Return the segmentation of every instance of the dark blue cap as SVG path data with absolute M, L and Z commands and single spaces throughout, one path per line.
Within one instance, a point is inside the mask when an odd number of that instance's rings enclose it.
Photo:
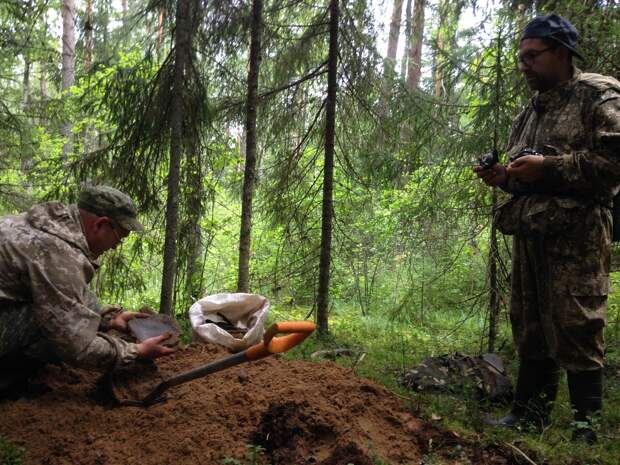
M 583 57 L 575 49 L 579 37 L 579 33 L 576 29 L 569 21 L 562 17 L 554 14 L 536 17 L 525 28 L 521 37 L 521 40 L 533 38 L 548 39 L 556 42 L 570 50 L 576 56 L 583 60 Z

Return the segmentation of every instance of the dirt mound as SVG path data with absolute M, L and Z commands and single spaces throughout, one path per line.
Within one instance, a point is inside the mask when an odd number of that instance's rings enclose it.
M 463 459 L 477 458 L 473 463 L 512 463 L 495 453 L 490 458 L 486 452 L 462 443 L 454 434 L 441 431 L 412 416 L 399 399 L 384 388 L 367 380 L 357 378 L 354 373 L 331 362 L 312 363 L 300 361 L 287 361 L 273 357 L 254 363 L 241 365 L 171 389 L 167 401 L 146 408 L 130 407 L 112 407 L 108 397 L 102 395 L 95 374 L 63 367 L 47 367 L 40 380 L 52 389 L 34 397 L 0 402 L 0 435 L 27 450 L 26 463 L 51 465 L 72 464 L 92 465 L 139 463 L 143 465 L 221 464 L 225 458 L 234 458 L 244 463 L 247 443 L 259 445 L 265 449 L 263 463 L 277 465 L 348 465 L 372 465 L 376 463 L 403 464 L 420 464 L 433 444 L 433 453 L 444 457 L 444 463 L 462 463 Z M 158 363 L 161 374 L 168 375 L 193 368 L 227 355 L 222 349 L 204 345 L 191 345 Z M 459 457 L 454 456 L 454 450 L 463 450 Z

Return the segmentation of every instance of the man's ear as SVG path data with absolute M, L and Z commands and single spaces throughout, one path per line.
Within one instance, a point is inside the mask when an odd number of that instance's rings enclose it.
M 102 228 L 105 224 L 109 222 L 109 218 L 105 217 L 99 217 L 93 222 L 93 226 L 95 230 L 98 230 Z

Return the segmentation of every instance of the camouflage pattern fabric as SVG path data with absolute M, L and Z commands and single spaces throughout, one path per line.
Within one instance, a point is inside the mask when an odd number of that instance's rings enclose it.
M 34 206 L 27 212 L 19 215 L 0 218 L 0 359 L 16 353 L 31 355 L 36 358 L 57 358 L 72 365 L 104 371 L 134 361 L 137 355 L 137 346 L 99 331 L 101 320 L 97 299 L 88 286 L 98 265 L 92 258 L 82 227 L 78 208 L 74 205 L 68 206 L 54 202 Z
M 400 379 L 400 384 L 412 390 L 419 392 L 434 392 L 454 394 L 471 391 L 480 399 L 485 399 L 495 402 L 503 402 L 512 400 L 513 392 L 511 381 L 505 371 L 500 357 L 495 354 L 485 354 L 475 357 L 458 354 L 452 356 L 444 355 L 436 357 L 427 358 L 415 368 L 405 373 Z
M 620 83 L 612 78 L 595 74 L 583 73 L 576 69 L 571 80 L 552 90 L 536 95 L 516 120 L 509 142 L 508 156 L 517 155 L 524 147 L 531 147 L 544 155 L 542 179 L 531 185 L 510 178 L 504 190 L 515 195 L 498 207 L 495 213 L 495 225 L 505 234 L 513 235 L 512 292 L 510 314 L 514 338 L 521 358 L 536 360 L 552 357 L 564 368 L 575 371 L 593 370 L 603 366 L 603 329 L 606 323 L 607 298 L 609 283 L 612 218 L 611 209 L 612 199 L 620 187 Z

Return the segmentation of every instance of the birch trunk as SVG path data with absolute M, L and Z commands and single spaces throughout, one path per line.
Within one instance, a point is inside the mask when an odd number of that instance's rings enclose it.
M 75 83 L 75 9 L 74 0 L 63 0 L 62 5 L 62 19 L 63 23 L 62 40 L 62 67 L 61 71 L 62 79 L 62 91 L 65 98 L 67 97 L 67 91 Z M 64 158 L 68 156 L 72 149 L 72 141 L 71 122 L 67 121 L 62 124 L 61 133 L 65 140 L 62 151 Z

